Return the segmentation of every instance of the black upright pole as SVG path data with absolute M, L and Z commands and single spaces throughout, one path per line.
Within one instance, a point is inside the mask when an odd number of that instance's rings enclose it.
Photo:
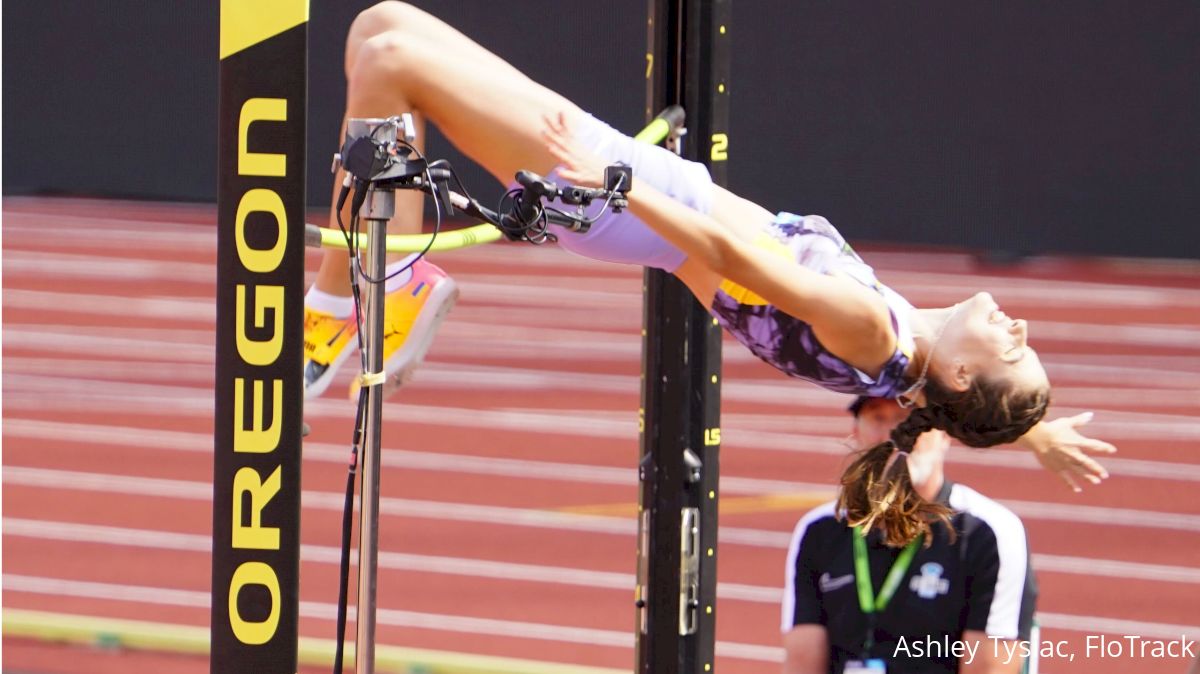
M 644 283 L 644 321 L 639 520 L 639 551 L 636 631 L 638 672 L 660 674 L 706 673 L 714 670 L 716 603 L 717 515 L 720 431 L 720 329 L 683 284 L 669 274 L 648 269 Z M 688 132 L 682 144 L 684 158 L 707 163 L 717 185 L 726 182 L 730 0 L 649 0 L 647 71 L 647 119 L 670 103 L 685 106 Z

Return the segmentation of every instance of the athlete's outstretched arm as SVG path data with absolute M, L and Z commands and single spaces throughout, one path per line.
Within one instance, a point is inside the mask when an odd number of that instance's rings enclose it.
M 1058 476 L 1076 492 L 1081 491 L 1078 480 L 1083 480 L 1097 485 L 1108 476 L 1107 471 L 1088 454 L 1113 454 L 1118 450 L 1111 444 L 1082 435 L 1077 429 L 1092 419 L 1092 413 L 1087 412 L 1074 416 L 1039 422 L 1017 441 L 1018 446 L 1032 450 L 1043 467 Z
M 630 207 L 637 216 L 663 237 L 717 275 L 751 291 L 785 312 L 811 325 L 817 337 L 832 352 L 864 371 L 872 372 L 886 362 L 896 347 L 888 310 L 881 296 L 848 277 L 820 274 L 779 255 L 740 238 L 713 218 L 685 206 L 647 185 L 635 182 L 628 195 Z
M 630 209 L 647 225 L 693 260 L 719 276 L 747 289 L 789 314 L 812 325 L 816 335 L 829 350 L 860 369 L 871 373 L 888 360 L 896 346 L 888 310 L 882 298 L 859 283 L 844 277 L 825 275 L 809 270 L 740 238 L 732 230 L 713 218 L 680 203 L 652 187 L 635 179 L 628 196 Z M 550 151 L 561 163 L 558 169 L 560 177 L 575 183 L 596 186 L 601 184 L 604 162 L 575 143 L 562 116 L 546 119 L 545 140 Z

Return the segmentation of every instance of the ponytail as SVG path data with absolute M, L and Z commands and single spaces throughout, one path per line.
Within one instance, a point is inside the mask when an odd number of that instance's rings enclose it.
M 916 409 L 891 432 L 890 440 L 859 453 L 842 476 L 837 508 L 847 515 L 849 525 L 861 525 L 865 530 L 880 529 L 888 546 L 903 546 L 923 533 L 930 534 L 930 523 L 941 519 L 949 524 L 950 509 L 941 504 L 928 502 L 915 493 L 905 459 L 921 433 L 939 428 L 969 447 L 987 447 L 1015 441 L 1044 417 L 1050 400 L 1049 385 L 1029 389 L 1017 388 L 1008 380 L 977 377 L 966 391 L 953 391 L 932 378 L 922 384 L 927 406 Z M 926 535 L 927 545 L 933 536 Z
M 907 467 L 907 458 L 919 436 L 926 431 L 946 427 L 946 415 L 940 405 L 916 409 L 891 432 L 890 440 L 860 452 L 842 475 L 837 509 L 845 513 L 850 526 L 860 525 L 867 531 L 876 528 L 882 531 L 887 546 L 902 547 L 924 533 L 927 546 L 932 540 L 930 523 L 939 519 L 949 523 L 951 509 L 941 504 L 927 501 L 916 492 Z

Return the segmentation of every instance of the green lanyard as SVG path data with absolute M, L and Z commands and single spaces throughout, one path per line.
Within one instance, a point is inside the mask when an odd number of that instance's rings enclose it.
M 855 526 L 852 536 L 857 590 L 861 610 L 868 619 L 868 629 L 863 649 L 865 658 L 874 644 L 875 615 L 884 611 L 906 574 L 918 547 L 922 544 L 924 535 L 918 536 L 905 547 L 895 561 L 886 576 L 878 595 L 874 596 L 866 548 L 865 535 L 860 526 Z

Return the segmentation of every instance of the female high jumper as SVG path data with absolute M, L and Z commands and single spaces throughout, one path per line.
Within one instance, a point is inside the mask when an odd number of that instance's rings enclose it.
M 605 165 L 621 162 L 633 167 L 634 177 L 626 211 L 605 213 L 586 234 L 557 231 L 560 246 L 585 257 L 658 268 L 674 274 L 737 340 L 780 371 L 842 393 L 899 399 L 915 409 L 886 442 L 860 455 L 845 473 L 842 498 L 850 522 L 883 528 L 891 543 L 901 545 L 915 537 L 939 511 L 915 494 L 905 470 L 889 468 L 923 431 L 940 428 L 970 447 L 1016 442 L 1034 451 L 1042 463 L 1078 490 L 1077 478 L 1097 484 L 1107 473 L 1086 454 L 1115 452 L 1114 447 L 1076 432 L 1087 415 L 1044 422 L 1051 389 L 1037 352 L 1027 344 L 1027 322 L 1007 316 L 988 293 L 982 291 L 950 307 L 918 309 L 880 282 L 831 224 L 819 216 L 777 215 L 714 184 L 704 166 L 619 133 L 562 96 L 537 83 L 444 22 L 410 5 L 389 0 L 361 12 L 349 31 L 344 62 L 348 83 L 346 118 L 386 117 L 403 112 L 415 113 L 419 149 L 428 120 L 457 147 L 506 185 L 522 169 L 574 184 L 599 186 Z M 453 280 L 428 261 L 411 257 L 388 266 L 401 272 L 387 287 L 384 357 L 389 376 L 404 376 L 422 360 L 439 322 L 458 295 Z M 307 395 L 320 394 L 348 352 L 354 324 L 345 251 L 328 251 L 306 300 L 305 369 Z M 392 231 L 419 233 L 423 210 L 422 193 L 400 191 Z

